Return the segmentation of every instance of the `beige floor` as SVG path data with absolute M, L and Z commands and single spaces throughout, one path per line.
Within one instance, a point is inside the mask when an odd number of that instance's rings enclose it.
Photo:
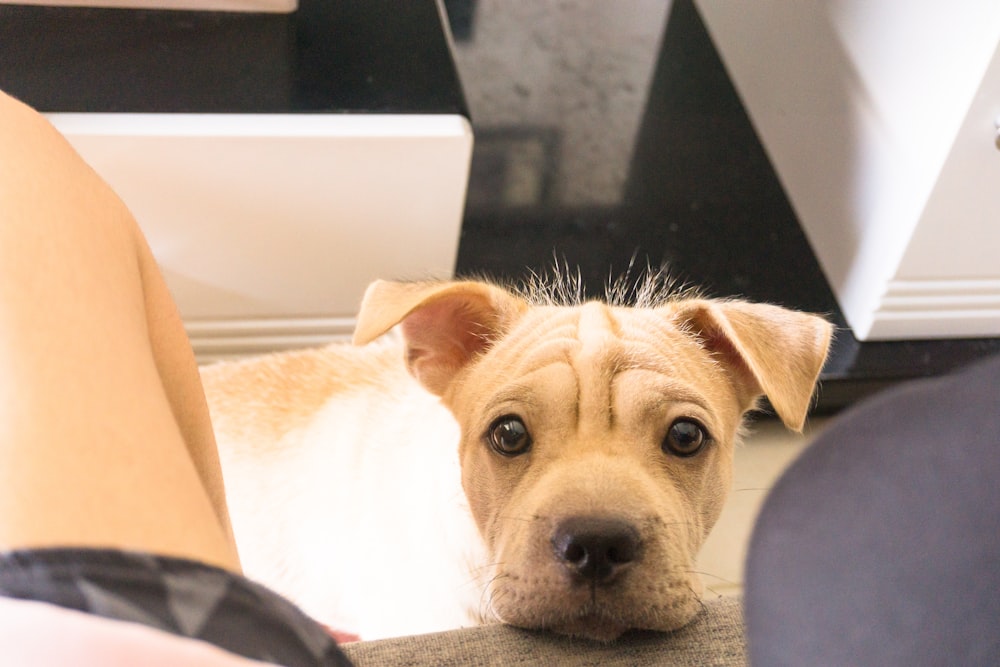
M 733 490 L 720 518 L 699 556 L 698 567 L 706 587 L 705 596 L 738 594 L 742 591 L 744 559 L 753 524 L 768 490 L 784 470 L 828 422 L 824 419 L 815 419 L 808 424 L 802 435 L 787 430 L 776 420 L 760 420 L 752 426 L 750 435 L 736 451 Z

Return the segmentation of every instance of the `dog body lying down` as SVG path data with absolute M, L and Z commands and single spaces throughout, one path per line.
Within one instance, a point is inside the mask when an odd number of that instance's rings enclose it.
M 500 287 L 480 282 L 379 283 L 368 288 L 354 340 L 366 344 L 400 324 L 400 335 L 362 347 L 340 345 L 209 367 L 202 372 L 217 435 L 234 530 L 246 573 L 290 597 L 318 620 L 366 639 L 442 630 L 495 621 L 608 641 L 629 629 L 671 630 L 688 622 L 699 611 L 700 580 L 693 570 L 694 557 L 720 512 L 732 481 L 732 457 L 744 414 L 764 393 L 788 427 L 801 429 L 830 338 L 831 326 L 820 318 L 767 305 L 694 299 L 652 301 L 642 307 L 621 307 L 592 302 L 571 306 L 537 305 Z

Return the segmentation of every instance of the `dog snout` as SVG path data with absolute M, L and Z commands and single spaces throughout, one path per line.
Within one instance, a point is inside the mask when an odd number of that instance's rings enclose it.
M 573 517 L 560 521 L 551 536 L 556 557 L 560 563 L 573 577 L 595 583 L 608 583 L 615 579 L 621 572 L 638 559 L 640 548 L 640 536 L 635 527 L 627 521 L 615 518 Z

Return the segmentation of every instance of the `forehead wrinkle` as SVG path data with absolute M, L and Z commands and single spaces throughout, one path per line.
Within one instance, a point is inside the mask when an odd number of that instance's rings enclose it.
M 661 350 L 661 346 L 635 341 L 618 360 L 618 371 L 631 370 L 644 370 L 669 375 L 677 372 L 677 363 Z
M 575 319 L 566 317 L 570 313 L 560 313 L 561 308 L 541 308 L 534 318 L 529 315 L 503 338 L 501 344 L 493 348 L 499 357 L 512 362 L 527 357 L 534 356 L 534 348 L 542 349 L 560 341 L 567 344 L 575 341 Z
M 573 411 L 570 418 L 575 425 L 579 423 L 579 395 L 580 389 L 579 378 L 572 366 L 567 363 L 565 356 L 552 358 L 548 363 L 532 366 L 527 374 L 518 374 L 517 378 L 501 388 L 489 398 L 486 407 L 488 413 L 494 416 L 508 409 L 526 409 L 537 416 L 547 410 L 561 410 L 568 408 Z M 541 373 L 555 365 L 563 369 L 560 378 L 565 378 L 565 370 L 571 371 L 573 388 L 576 393 L 571 401 L 565 400 L 564 396 L 554 394 L 551 386 L 529 381 L 528 376 L 537 373 Z M 534 428 L 538 424 L 529 424 L 529 428 Z
M 700 355 L 697 361 L 682 361 L 661 351 L 664 341 L 660 341 L 659 346 L 644 344 L 637 344 L 630 347 L 627 355 L 618 371 L 636 370 L 654 374 L 659 377 L 656 381 L 657 393 L 664 403 L 689 402 L 708 410 L 709 405 L 704 394 L 698 390 L 699 383 L 695 367 L 702 369 L 713 368 L 717 365 L 708 355 Z M 684 339 L 683 344 L 697 346 L 696 342 Z
M 490 398 L 488 406 L 490 412 L 496 412 L 498 407 L 514 404 L 525 405 L 529 407 L 535 407 L 537 404 L 533 387 L 525 383 L 515 383 L 502 389 Z
M 540 370 L 556 364 L 564 364 L 572 366 L 569 362 L 572 352 L 579 344 L 575 339 L 564 338 L 560 337 L 541 341 L 521 353 L 511 357 L 508 368 L 511 373 L 519 376 Z
M 590 385 L 589 390 L 595 393 L 587 408 L 599 408 L 606 411 L 606 424 L 609 429 L 615 428 L 617 397 L 623 385 L 618 380 L 622 373 L 633 370 L 644 371 L 657 375 L 649 401 L 652 410 L 661 410 L 674 403 L 690 403 L 708 411 L 707 399 L 689 382 L 691 369 L 680 363 L 675 352 L 678 348 L 690 349 L 699 345 L 664 317 L 654 314 L 628 312 L 620 313 L 616 309 L 606 311 L 604 322 L 610 325 L 596 334 L 590 331 L 589 344 L 582 345 L 575 356 L 574 368 L 579 375 L 584 365 L 592 367 L 588 372 L 599 379 L 597 386 Z M 630 318 L 630 326 L 626 328 L 619 325 L 617 316 Z
M 633 309 L 626 315 L 630 318 L 629 337 L 637 342 L 643 343 L 654 349 L 661 348 L 665 345 L 672 345 L 689 343 L 696 344 L 695 338 L 681 328 L 673 318 L 672 314 L 661 309 L 653 311 L 646 311 Z
M 577 405 L 577 422 L 582 427 L 585 416 L 600 419 L 606 429 L 613 429 L 615 421 L 613 382 L 618 372 L 623 351 L 620 326 L 614 315 L 613 310 L 604 304 L 593 302 L 580 307 L 577 334 L 581 343 L 569 361 L 577 377 L 578 396 Z
M 654 407 L 659 407 L 679 403 L 689 403 L 697 406 L 705 410 L 709 410 L 709 404 L 703 395 L 687 384 L 676 380 L 668 376 L 663 376 L 656 384 L 656 391 L 648 394 L 653 397 L 648 403 Z
M 585 349 L 594 346 L 599 348 L 610 339 L 617 339 L 620 334 L 619 325 L 614 316 L 611 308 L 600 302 L 590 302 L 578 308 L 577 331 L 577 337 Z

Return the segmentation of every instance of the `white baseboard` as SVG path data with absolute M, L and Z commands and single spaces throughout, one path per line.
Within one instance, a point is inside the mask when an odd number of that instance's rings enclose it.
M 907 338 L 917 328 L 929 338 L 948 338 L 994 336 L 1000 329 L 1000 280 L 991 279 L 973 280 L 892 280 L 874 316 L 869 339 L 886 339 Z
M 299 318 L 295 319 L 218 320 L 187 321 L 185 326 L 199 365 L 225 360 L 232 360 L 272 352 L 321 346 L 336 341 L 349 342 L 356 323 L 355 318 Z

